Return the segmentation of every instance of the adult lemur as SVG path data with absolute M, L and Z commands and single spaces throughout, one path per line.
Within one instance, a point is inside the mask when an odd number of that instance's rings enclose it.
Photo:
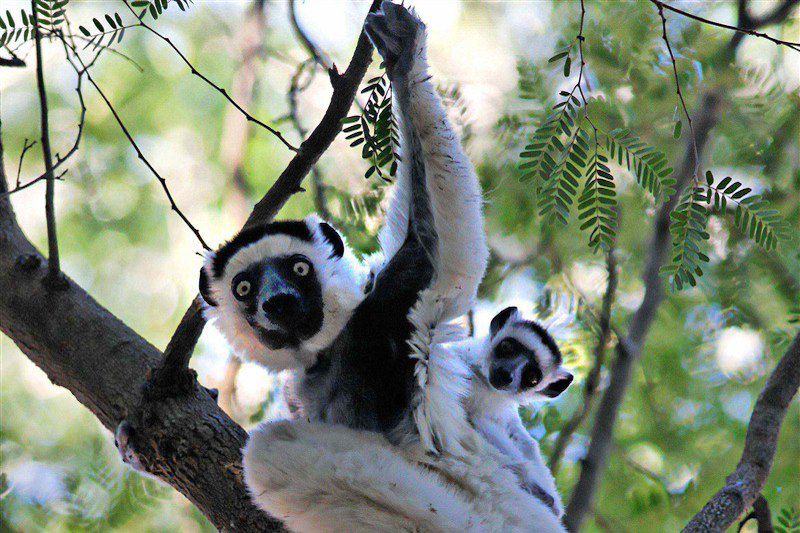
M 544 327 L 537 322 L 523 318 L 516 307 L 508 307 L 500 312 L 491 320 L 489 336 L 458 342 L 455 349 L 469 365 L 471 372 L 471 391 L 467 401 L 467 411 L 470 421 L 482 436 L 504 455 L 508 467 L 517 473 L 524 488 L 548 505 L 559 518 L 563 513 L 563 507 L 551 473 L 541 455 L 538 443 L 524 426 L 519 414 L 519 406 L 556 398 L 571 384 L 574 376 L 561 366 L 562 356 L 557 344 Z
M 488 455 L 474 455 L 478 440 L 468 423 L 462 401 L 466 391 L 468 370 L 462 359 L 439 347 L 455 333 L 448 321 L 466 312 L 475 296 L 487 259 L 478 180 L 454 133 L 426 69 L 424 24 L 404 7 L 384 2 L 379 13 L 368 16 L 365 29 L 386 63 L 401 131 L 401 165 L 380 240 L 383 256 L 371 262 L 370 272 L 359 267 L 334 229 L 314 216 L 303 221 L 275 223 L 247 230 L 209 256 L 201 272 L 200 288 L 209 314 L 237 352 L 275 370 L 296 369 L 298 395 L 308 421 L 267 423 L 252 434 L 244 455 L 245 478 L 257 504 L 298 531 L 375 530 L 530 529 L 545 531 L 561 529 L 538 500 L 517 489 L 513 476 Z
M 383 55 L 395 95 L 394 103 L 400 120 L 402 156 L 398 179 L 380 240 L 383 257 L 372 260 L 370 273 L 358 267 L 337 231 L 314 216 L 302 221 L 276 222 L 244 231 L 208 257 L 201 271 L 200 288 L 207 305 L 207 313 L 239 354 L 259 361 L 272 370 L 298 369 L 298 396 L 307 418 L 381 433 L 397 444 L 420 431 L 423 441 L 432 448 L 447 448 L 449 437 L 457 438 L 458 430 L 436 428 L 437 421 L 459 423 L 458 397 L 451 388 L 463 386 L 463 379 L 440 381 L 441 372 L 458 374 L 460 361 L 426 359 L 433 338 L 448 330 L 444 323 L 466 312 L 474 298 L 488 257 L 483 230 L 480 187 L 472 168 L 448 122 L 444 108 L 428 76 L 424 56 L 424 25 L 405 8 L 386 2 L 380 15 L 371 15 L 366 30 Z M 430 394 L 437 394 L 436 403 L 430 402 Z

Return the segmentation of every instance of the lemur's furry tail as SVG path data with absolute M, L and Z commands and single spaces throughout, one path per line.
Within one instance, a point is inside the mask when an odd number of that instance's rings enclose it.
M 244 452 L 245 480 L 257 506 L 271 515 L 283 521 L 290 530 L 310 533 L 347 531 L 360 532 L 386 531 L 430 532 L 473 531 L 471 507 L 456 490 L 443 483 L 436 473 L 408 461 L 380 435 L 335 425 L 297 421 L 277 421 L 262 425 L 252 433 Z
M 446 305 L 441 297 L 431 290 L 421 292 L 418 301 L 408 316 L 414 331 L 410 340 L 412 358 L 417 360 L 415 366 L 416 388 L 411 404 L 412 414 L 422 444 L 427 451 L 435 453 L 444 452 L 458 456 L 474 453 L 478 445 L 474 431 L 469 424 L 463 402 L 469 391 L 469 370 L 465 361 L 448 348 L 448 343 L 463 339 L 465 334 L 462 327 L 452 322 L 442 322 Z

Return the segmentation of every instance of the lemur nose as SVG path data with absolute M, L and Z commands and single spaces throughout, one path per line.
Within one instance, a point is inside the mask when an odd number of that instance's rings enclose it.
M 282 293 L 278 294 L 263 302 L 262 308 L 268 319 L 273 322 L 280 324 L 290 322 L 297 316 L 297 312 L 299 308 L 299 300 L 295 295 Z
M 498 389 L 505 387 L 511 384 L 513 380 L 511 373 L 507 370 L 502 368 L 498 368 L 493 371 L 490 376 L 490 382 L 492 386 Z

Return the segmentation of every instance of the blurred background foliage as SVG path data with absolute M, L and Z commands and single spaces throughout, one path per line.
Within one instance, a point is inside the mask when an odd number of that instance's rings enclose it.
M 717 490 L 738 461 L 750 412 L 768 373 L 782 353 L 800 318 L 800 257 L 795 237 L 770 254 L 744 237 L 728 218 L 710 217 L 709 266 L 696 287 L 668 295 L 659 310 L 617 424 L 613 452 L 586 531 L 675 531 Z M 597 332 L 596 314 L 608 278 L 603 253 L 593 253 L 576 216 L 565 227 L 540 220 L 532 184 L 520 180 L 519 153 L 557 94 L 575 83 L 547 59 L 576 37 L 580 12 L 578 1 L 486 3 L 440 0 L 416 4 L 430 31 L 430 61 L 482 180 L 493 258 L 473 320 L 479 333 L 499 306 L 515 304 L 552 314 L 570 366 L 579 374 L 575 385 L 556 403 L 524 414 L 547 456 L 564 421 L 580 407 L 583 377 L 592 364 Z M 201 247 L 170 209 L 158 184 L 139 161 L 95 91 L 84 85 L 88 113 L 80 151 L 70 162 L 56 195 L 63 269 L 97 299 L 156 346 L 164 346 L 196 288 Z M 118 459 L 111 435 L 66 391 L 55 386 L 3 336 L 0 398 L 1 529 L 67 531 L 75 530 L 187 531 L 212 529 L 198 511 L 174 491 L 128 470 Z M 152 163 L 166 179 L 179 205 L 213 247 L 232 235 L 292 154 L 265 130 L 249 128 L 239 171 L 232 169 L 229 152 L 241 144 L 226 129 L 232 113 L 223 98 L 193 75 L 166 44 L 140 28 L 131 28 L 116 48 L 132 60 L 106 52 L 91 71 Z M 727 99 L 702 164 L 717 176 L 730 176 L 767 197 L 796 234 L 800 224 L 800 54 L 748 36 L 733 61 L 721 53 L 731 34 L 672 15 L 668 27 L 686 103 L 692 111 L 703 88 L 720 85 Z M 678 112 L 670 61 L 662 44 L 659 13 L 648 1 L 587 2 L 585 37 L 586 78 L 593 119 L 606 130 L 624 126 L 663 153 L 675 168 L 685 145 L 673 135 Z M 328 102 L 330 90 L 325 72 L 305 76 L 294 116 L 287 97 L 294 73 L 309 54 L 296 39 L 285 2 L 265 3 L 262 39 L 254 49 L 255 92 L 248 109 L 255 117 L 275 123 L 294 145 L 300 141 L 292 120 L 313 128 Z M 154 23 L 206 76 L 227 88 L 238 78 L 251 4 L 198 1 L 185 12 L 172 8 Z M 325 207 L 359 252 L 372 251 L 386 185 L 377 175 L 363 178 L 370 164 L 341 136 L 319 163 Z M 204 385 L 220 388 L 224 407 L 247 428 L 274 411 L 276 379 L 254 365 L 235 363 L 215 329 L 207 327 L 192 363 Z M 611 318 L 622 330 L 643 296 L 641 274 L 650 239 L 654 203 L 625 169 L 613 164 L 620 218 L 617 245 L 619 286 Z M 6 172 L 14 179 L 26 139 L 39 138 L 33 54 L 27 44 L 16 52 L 28 62 L 26 69 L 2 69 L 2 127 Z M 297 19 L 319 49 L 338 65 L 346 65 L 367 6 L 362 2 L 309 0 L 297 4 Z M 73 141 L 78 117 L 74 77 L 57 42 L 45 42 L 44 49 L 54 150 L 63 152 Z M 775 513 L 800 506 L 800 408 L 795 398 L 784 423 L 775 464 L 764 493 Z M 43 248 L 46 242 L 42 184 L 13 195 L 15 210 L 28 236 Z M 589 416 L 567 449 L 557 479 L 565 500 L 577 478 L 591 420 Z M 299 217 L 320 207 L 319 191 L 308 177 L 305 191 L 292 197 L 280 217 Z M 122 9 L 118 2 L 75 2 L 67 13 L 77 25 Z M 686 9 L 722 22 L 736 23 L 735 2 L 688 3 Z M 38 142 L 25 156 L 20 171 L 23 183 L 43 172 Z M 765 30 L 786 40 L 800 41 L 798 13 L 784 24 Z M 29 3 L 7 0 L 2 6 L 16 14 Z M 773 6 L 766 1 L 751 3 L 756 14 Z

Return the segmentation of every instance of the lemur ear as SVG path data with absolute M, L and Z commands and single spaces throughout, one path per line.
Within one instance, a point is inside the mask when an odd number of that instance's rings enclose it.
M 501 311 L 491 320 L 490 325 L 490 333 L 491 337 L 495 337 L 496 335 L 505 324 L 509 318 L 517 313 L 518 309 L 517 307 L 512 306 L 506 308 Z
M 205 302 L 208 306 L 215 307 L 218 305 L 211 295 L 211 288 L 209 279 L 205 267 L 201 267 L 200 271 L 199 284 L 199 290 L 202 297 Z
M 569 386 L 573 380 L 573 375 L 562 367 L 555 371 L 555 376 L 552 382 L 551 382 L 539 393 L 549 398 L 555 398 L 562 394 Z
M 345 251 L 343 239 L 340 235 L 331 225 L 326 222 L 320 222 L 320 229 L 325 239 L 333 247 L 333 252 L 330 258 L 336 257 L 341 258 Z

